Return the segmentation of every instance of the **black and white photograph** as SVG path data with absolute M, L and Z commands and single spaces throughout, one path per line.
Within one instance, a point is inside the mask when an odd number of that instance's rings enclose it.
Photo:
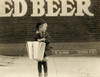
M 0 0 L 0 77 L 100 77 L 100 0 Z

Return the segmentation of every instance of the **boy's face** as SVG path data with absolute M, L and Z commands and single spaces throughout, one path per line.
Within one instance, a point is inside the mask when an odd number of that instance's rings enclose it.
M 45 24 L 40 25 L 39 30 L 40 31 L 45 32 L 47 29 L 47 23 L 43 23 Z

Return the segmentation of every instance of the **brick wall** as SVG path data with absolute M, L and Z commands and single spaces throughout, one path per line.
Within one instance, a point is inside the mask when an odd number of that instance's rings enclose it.
M 33 40 L 33 39 L 35 32 L 36 28 L 35 27 L 37 21 L 41 18 L 41 19 L 45 19 L 47 22 L 49 26 L 48 27 L 48 31 L 50 34 L 52 38 L 52 42 L 79 42 L 96 41 L 100 41 L 100 1 L 98 0 L 91 0 L 92 4 L 92 6 L 90 8 L 91 12 L 93 12 L 95 16 L 94 17 L 90 17 L 86 15 L 83 17 L 74 17 L 76 16 L 68 17 L 44 17 L 46 16 L 40 17 L 32 17 L 28 16 L 30 15 L 32 10 L 31 3 L 29 1 L 31 0 L 26 0 L 28 3 L 28 9 L 29 9 L 27 14 L 23 17 L 15 18 L 17 17 L 10 17 L 0 18 L 0 42 L 3 43 L 17 43 L 26 42 L 28 40 Z

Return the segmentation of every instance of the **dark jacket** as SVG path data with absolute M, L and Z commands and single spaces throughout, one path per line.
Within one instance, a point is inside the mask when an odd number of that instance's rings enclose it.
M 36 40 L 44 38 L 47 40 L 43 41 L 44 42 L 46 43 L 45 53 L 43 53 L 47 56 L 53 55 L 52 54 L 52 50 L 50 45 L 51 41 L 51 38 L 48 32 L 45 32 L 45 34 L 40 35 L 40 33 L 36 33 L 34 40 L 34 41 L 38 41 Z

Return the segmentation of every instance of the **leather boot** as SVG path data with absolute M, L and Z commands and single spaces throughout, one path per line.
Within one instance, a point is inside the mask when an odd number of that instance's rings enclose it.
M 44 73 L 44 77 L 48 77 L 48 73 Z
M 39 77 L 42 77 L 42 73 L 39 73 Z

